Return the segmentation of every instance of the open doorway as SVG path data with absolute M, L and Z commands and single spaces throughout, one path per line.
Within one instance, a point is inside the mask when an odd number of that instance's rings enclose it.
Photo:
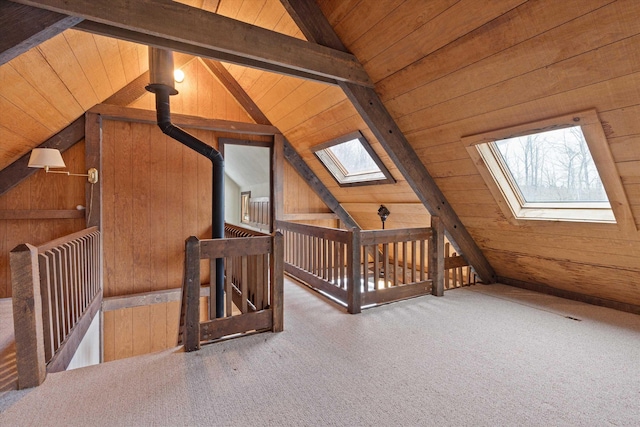
M 225 221 L 231 224 L 248 228 L 267 233 L 272 231 L 273 208 L 272 203 L 272 143 L 226 138 L 220 138 L 219 145 L 225 160 Z

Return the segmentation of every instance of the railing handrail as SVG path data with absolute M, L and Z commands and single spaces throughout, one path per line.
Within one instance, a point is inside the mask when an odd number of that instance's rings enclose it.
M 96 231 L 98 231 L 98 227 L 93 226 L 71 234 L 53 240 L 45 243 L 37 247 L 38 251 L 40 254 L 75 240 L 79 238 L 87 236 Z
M 46 372 L 55 372 L 66 369 L 99 309 L 102 297 L 101 288 L 100 233 L 97 227 L 91 227 L 51 241 L 37 247 L 27 244 L 18 245 L 10 254 L 12 279 L 14 315 L 16 319 L 15 339 L 18 364 L 18 383 L 20 388 L 37 386 L 43 381 Z
M 397 229 L 375 230 L 365 230 L 361 231 L 361 245 L 372 245 L 380 243 L 402 242 L 416 240 L 428 240 L 433 234 L 433 229 L 428 227 L 422 228 L 407 228 Z
M 241 236 L 239 237 L 260 236 L 270 236 L 270 234 L 261 232 L 251 229 L 229 223 L 225 223 L 225 232 L 234 232 L 239 234 L 243 234 L 246 236 Z
M 319 237 L 343 243 L 348 243 L 349 239 L 349 231 L 341 229 L 296 223 L 287 221 L 277 221 L 275 228 L 300 233 L 304 233 L 315 237 Z
M 285 238 L 291 246 L 285 250 L 287 255 L 286 268 L 288 272 L 308 283 L 313 287 L 345 303 L 350 314 L 360 312 L 362 305 L 377 304 L 424 294 L 430 290 L 433 295 L 441 296 L 443 292 L 444 262 L 444 232 L 439 217 L 431 217 L 431 227 L 379 230 L 343 230 L 284 221 L 277 221 L 277 228 L 287 233 Z

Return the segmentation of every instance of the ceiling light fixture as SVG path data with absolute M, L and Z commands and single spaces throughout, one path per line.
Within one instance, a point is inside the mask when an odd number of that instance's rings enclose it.
M 66 171 L 52 171 L 51 168 L 65 168 L 66 166 L 59 150 L 50 148 L 34 148 L 31 153 L 28 165 L 28 167 L 35 168 L 44 168 L 46 173 L 64 174 L 70 176 L 83 176 L 88 177 L 88 182 L 94 184 L 98 182 L 98 170 L 95 168 L 90 168 L 87 174 L 77 174 Z
M 174 69 L 174 80 L 178 83 L 182 83 L 184 80 L 185 76 L 184 72 L 180 69 L 176 69 L 175 71 Z

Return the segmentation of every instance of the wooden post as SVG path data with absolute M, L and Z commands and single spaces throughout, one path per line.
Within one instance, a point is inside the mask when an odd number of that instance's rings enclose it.
M 348 312 L 352 314 L 357 314 L 361 312 L 361 241 L 360 230 L 354 227 L 349 233 L 349 237 L 347 245 L 347 296 Z
M 282 233 L 276 232 L 272 240 L 272 252 L 270 260 L 270 265 L 271 275 L 270 279 L 271 291 L 271 307 L 273 315 L 272 328 L 272 332 L 279 332 L 283 331 L 283 296 L 284 266 L 284 241 Z
M 103 187 L 102 182 L 102 122 L 100 114 L 90 113 L 86 113 L 85 126 L 85 168 L 94 168 L 98 170 L 98 182 L 95 184 L 86 183 L 85 188 L 85 201 L 86 228 L 96 226 L 102 230 L 102 208 L 101 204 Z
M 18 387 L 22 389 L 38 386 L 43 382 L 46 376 L 46 365 L 44 345 L 44 337 L 42 319 L 42 307 L 38 261 L 38 249 L 30 244 L 22 244 L 10 251 L 10 263 L 11 271 L 13 308 L 18 376 Z
M 439 296 L 444 296 L 444 232 L 443 225 L 439 217 L 431 216 L 431 227 L 433 232 L 429 246 L 429 264 L 428 275 L 432 282 L 432 295 Z
M 195 236 L 191 236 L 186 240 L 185 249 L 185 287 L 186 295 L 182 297 L 186 299 L 186 314 L 184 336 L 184 347 L 187 352 L 199 350 L 200 346 L 200 246 L 199 241 Z

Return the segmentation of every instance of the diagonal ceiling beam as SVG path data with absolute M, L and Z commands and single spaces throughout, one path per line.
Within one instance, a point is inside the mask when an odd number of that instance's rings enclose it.
M 355 57 L 348 53 L 298 39 L 169 0 L 73 0 L 17 0 L 15 2 L 86 19 L 93 22 L 83 22 L 78 28 L 99 32 L 104 31 L 108 35 L 191 54 L 265 69 L 297 75 L 301 73 L 319 80 L 349 81 L 355 84 L 372 86 L 369 77 Z
M 283 152 L 285 159 L 293 166 L 296 171 L 309 185 L 312 189 L 321 199 L 338 217 L 343 222 L 347 228 L 355 228 L 360 229 L 360 227 L 352 216 L 344 209 L 340 203 L 310 167 L 306 163 L 291 144 L 284 137 Z M 216 61 L 204 59 L 203 63 L 220 81 L 245 110 L 256 123 L 271 125 L 269 120 L 255 103 L 223 65 Z
M 73 17 L 28 6 L 17 4 L 7 0 L 0 0 L 0 65 L 5 63 L 43 42 L 80 22 L 83 18 Z
M 56 148 L 63 152 L 83 139 L 85 135 L 85 116 L 83 115 L 68 126 L 35 148 Z M 27 167 L 31 151 L 30 151 L 0 171 L 0 196 L 16 186 L 25 179 L 38 171 L 39 169 Z
M 261 110 L 239 84 L 231 74 L 220 62 L 209 59 L 201 58 L 202 63 L 209 72 L 216 77 L 227 90 L 256 123 L 260 124 L 271 125 L 271 123 Z
M 425 167 L 375 91 L 369 87 L 359 87 L 348 82 L 338 82 L 340 86 L 388 154 L 431 215 L 440 217 L 449 235 L 459 248 L 463 256 L 473 267 L 484 282 L 493 283 L 496 279 L 495 272 Z M 338 50 L 345 50 L 345 47 L 314 0 L 280 0 L 308 40 L 320 43 Z

